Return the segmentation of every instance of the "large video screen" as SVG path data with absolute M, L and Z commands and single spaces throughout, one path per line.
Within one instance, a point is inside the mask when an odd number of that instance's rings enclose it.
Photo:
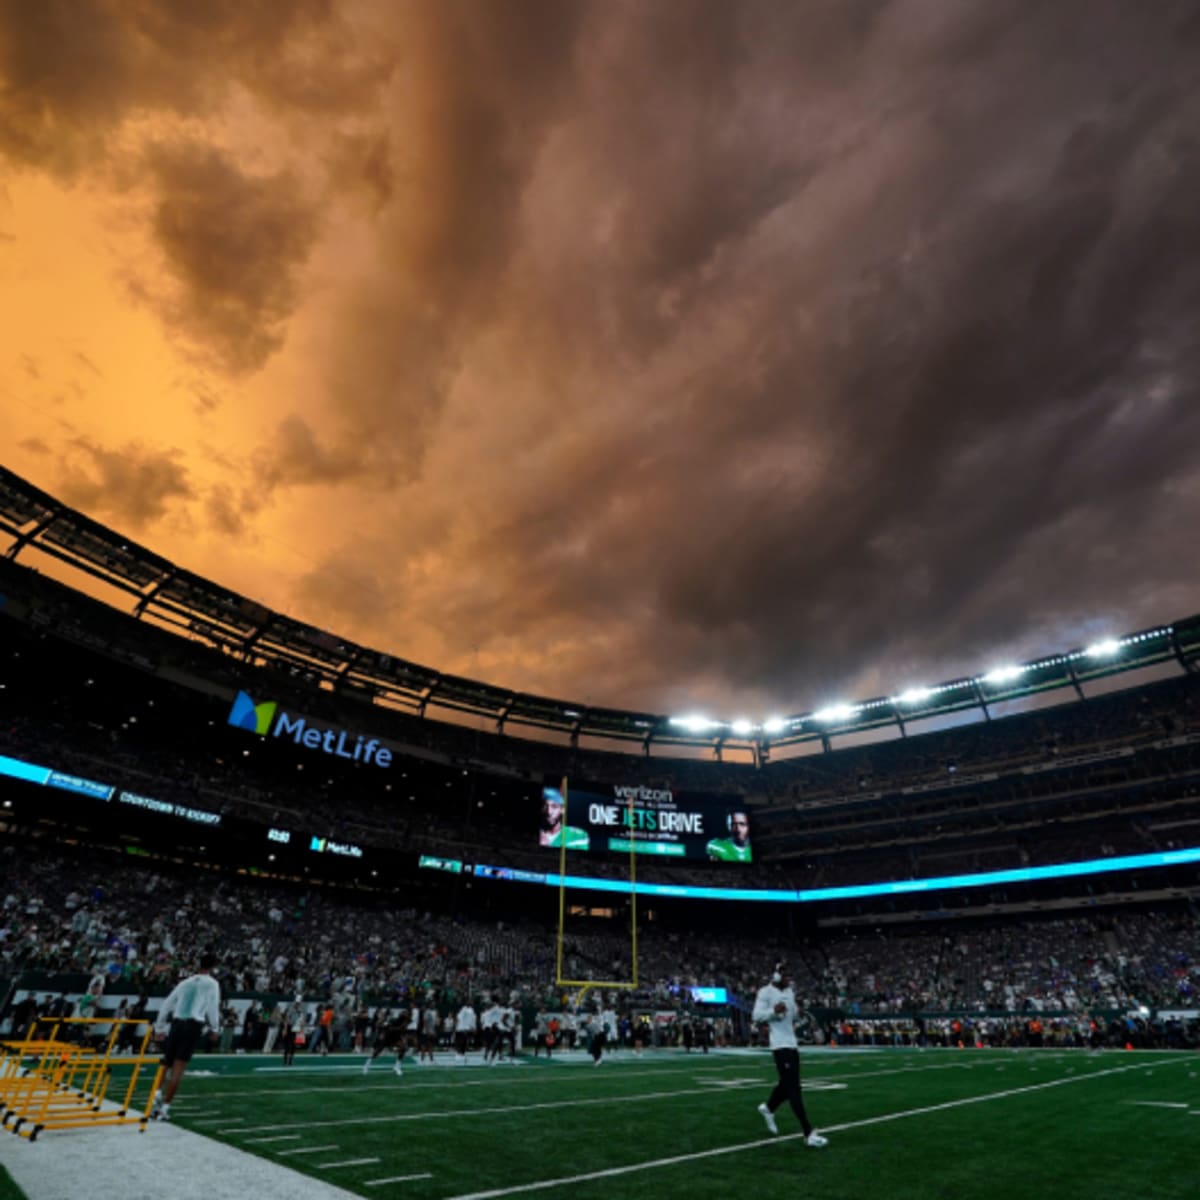
M 638 784 L 603 784 L 558 780 L 543 784 L 538 836 L 540 845 L 576 851 L 644 854 L 668 857 L 744 863 L 752 861 L 750 816 L 741 798 L 675 792 Z

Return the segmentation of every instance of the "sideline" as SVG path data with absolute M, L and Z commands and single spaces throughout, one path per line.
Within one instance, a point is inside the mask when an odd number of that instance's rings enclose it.
M 357 1194 L 293 1170 L 284 1165 L 172 1124 L 154 1123 L 144 1132 L 109 1127 L 45 1132 L 36 1142 L 7 1134 L 0 1138 L 0 1161 L 29 1200 L 72 1200 L 105 1194 L 133 1200 L 247 1200 L 362 1200 Z
M 642 1171 L 700 1160 L 767 1146 L 786 1144 L 803 1138 L 803 1133 L 798 1132 L 723 1147 L 576 1175 L 477 1192 L 459 1194 L 446 1200 L 496 1200 L 501 1197 L 617 1177 Z M 821 1127 L 822 1132 L 834 1133 L 990 1101 L 1137 1070 L 1144 1070 L 1143 1062 L 1055 1080 L 877 1116 L 840 1124 Z M 1193 1056 L 1181 1056 L 1192 1063 L 1196 1061 Z

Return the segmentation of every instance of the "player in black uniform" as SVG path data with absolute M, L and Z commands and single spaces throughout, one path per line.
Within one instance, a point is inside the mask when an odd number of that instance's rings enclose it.
M 376 1022 L 376 1034 L 372 1053 L 364 1064 L 364 1075 L 368 1073 L 373 1061 L 389 1049 L 395 1051 L 394 1073 L 398 1076 L 403 1075 L 402 1062 L 408 1049 L 409 1015 L 407 1011 L 401 1008 L 392 1011 L 389 1015 L 378 1014 Z

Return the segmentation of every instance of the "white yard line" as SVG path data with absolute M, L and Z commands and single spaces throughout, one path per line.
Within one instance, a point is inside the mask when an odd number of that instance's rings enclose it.
M 377 1157 L 365 1157 L 355 1159 L 316 1164 L 318 1169 L 331 1169 L 344 1167 L 366 1165 L 378 1163 L 382 1160 Z
M 409 1082 L 407 1073 L 404 1083 L 372 1086 L 365 1083 L 359 1085 L 288 1089 L 289 1096 L 359 1094 L 369 1091 L 386 1091 L 393 1094 L 400 1087 L 406 1092 L 425 1089 L 450 1090 L 461 1088 L 485 1086 L 496 1078 L 447 1082 Z M 821 1076 L 804 1077 L 805 1084 L 817 1085 L 832 1080 L 854 1080 L 895 1075 L 971 1069 L 976 1064 L 948 1063 L 896 1067 L 870 1071 L 856 1071 L 836 1076 L 824 1069 L 829 1065 L 822 1062 Z M 279 1088 L 210 1093 L 204 1099 L 241 1099 L 257 1096 L 280 1096 Z M 515 1079 L 505 1076 L 505 1088 L 528 1083 L 541 1087 L 550 1082 L 579 1082 L 561 1077 L 557 1079 Z M 621 1080 L 650 1076 L 659 1078 L 670 1077 L 665 1071 L 622 1072 Z M 203 1120 L 227 1124 L 246 1119 L 232 1116 L 227 1118 L 189 1117 L 197 1123 Z M 770 1088 L 775 1084 L 772 1072 L 762 1076 L 757 1082 Z M 764 1058 L 763 1065 L 774 1070 L 772 1061 Z M 678 1071 L 679 1076 L 686 1075 L 687 1071 Z
M 333 1150 L 341 1148 L 336 1144 L 326 1144 L 317 1146 L 277 1151 L 277 1155 L 280 1157 L 309 1154 Z
M 592 1097 L 572 1100 L 559 1100 L 521 1105 L 508 1105 L 343 1119 L 332 1121 L 298 1122 L 215 1131 L 219 1134 L 248 1133 L 268 1133 L 284 1131 L 444 1119 L 530 1111 L 636 1103 L 643 1101 L 712 1094 L 712 1084 L 698 1088 L 648 1093 L 631 1096 Z M 848 1077 L 856 1080 L 887 1075 L 920 1073 L 943 1070 L 959 1069 L 959 1063 L 861 1073 Z M 772 1080 L 764 1080 L 730 1085 L 730 1091 L 754 1088 L 771 1088 Z M 810 1080 L 806 1083 L 814 1090 L 841 1086 L 831 1080 Z
M 1126 1103 L 1131 1105 L 1151 1107 L 1171 1109 L 1189 1109 L 1189 1103 L 1180 1102 L 1144 1101 L 1127 1101 Z
M 402 1086 L 407 1090 L 427 1088 L 449 1089 L 454 1088 L 477 1088 L 495 1083 L 497 1077 L 492 1075 L 468 1079 L 459 1077 L 452 1071 L 447 1071 L 444 1077 L 437 1080 L 421 1079 L 425 1072 L 421 1069 L 405 1067 L 404 1085 L 381 1086 L 383 1079 L 383 1067 L 375 1073 L 375 1088 L 365 1083 L 324 1087 L 289 1088 L 289 1095 L 352 1093 L 367 1090 L 394 1090 L 394 1086 Z M 503 1076 L 505 1087 L 518 1087 L 524 1085 L 543 1087 L 551 1083 L 578 1083 L 577 1079 L 566 1076 L 547 1077 L 540 1075 L 523 1077 Z M 205 1093 L 197 1102 L 220 1098 L 239 1098 L 257 1096 L 278 1096 L 279 1088 L 267 1088 Z M 660 1077 L 675 1073 L 667 1068 L 644 1070 L 623 1069 L 620 1077 L 624 1079 L 653 1076 Z M 730 1063 L 726 1069 L 745 1071 L 747 1064 Z M 763 1057 L 763 1065 L 773 1071 L 773 1061 L 768 1057 Z M 364 1076 L 360 1067 L 358 1074 L 367 1080 L 371 1076 Z
M 647 1170 L 710 1158 L 766 1146 L 785 1144 L 804 1137 L 802 1132 L 793 1134 L 754 1140 L 749 1142 L 571 1176 L 455 1196 L 449 1200 L 492 1200 L 496 1198 L 625 1175 Z M 1141 1063 L 1129 1065 L 1002 1091 L 896 1112 L 822 1128 L 823 1132 L 834 1133 L 990 1101 L 1141 1069 Z
M 462 1117 L 475 1118 L 488 1115 L 568 1108 L 613 1105 L 629 1105 L 636 1102 L 694 1096 L 713 1096 L 711 1086 L 665 1092 L 643 1093 L 633 1097 L 626 1095 L 570 1100 L 559 1100 L 521 1105 L 508 1105 L 381 1116 L 377 1116 L 313 1122 L 299 1122 L 217 1132 L 222 1133 L 265 1133 L 288 1130 L 327 1129 L 337 1127 L 360 1126 L 446 1119 Z M 762 1089 L 770 1081 L 738 1086 Z
M 376 1180 L 364 1181 L 364 1186 L 372 1187 L 381 1186 L 392 1183 L 432 1178 L 432 1173 L 419 1173 L 392 1177 Z
M 264 1137 L 246 1138 L 246 1144 L 260 1144 L 284 1141 L 299 1140 L 302 1135 L 297 1133 L 295 1134 L 281 1134 Z

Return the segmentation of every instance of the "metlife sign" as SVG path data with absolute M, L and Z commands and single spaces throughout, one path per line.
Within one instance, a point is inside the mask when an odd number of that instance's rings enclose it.
M 257 703 L 245 692 L 239 690 L 228 716 L 228 724 L 261 736 L 288 739 L 300 747 L 321 752 L 350 761 L 386 768 L 392 764 L 393 751 L 375 738 L 366 738 L 339 728 L 320 724 L 303 715 L 288 713 L 273 701 Z
M 312 836 L 310 842 L 310 850 L 320 853 L 328 853 L 341 856 L 357 858 L 363 858 L 363 849 L 357 845 L 340 842 L 331 839 Z

